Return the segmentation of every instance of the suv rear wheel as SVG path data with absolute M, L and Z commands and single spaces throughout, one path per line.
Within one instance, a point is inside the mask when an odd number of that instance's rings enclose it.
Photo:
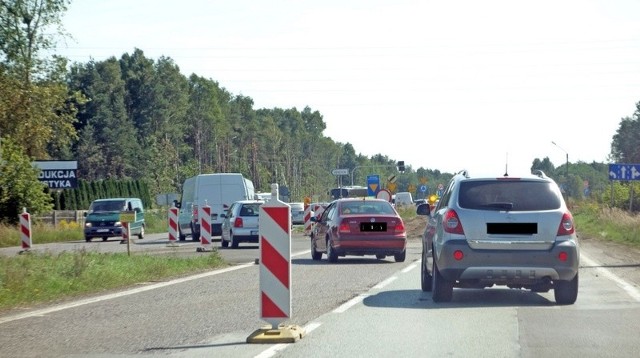
M 434 256 L 433 260 L 432 279 L 432 298 L 434 302 L 447 302 L 451 301 L 452 297 L 453 287 L 453 283 L 445 279 L 440 273 L 436 263 L 436 259 Z
M 554 296 L 557 304 L 566 305 L 575 303 L 577 298 L 578 290 L 578 282 L 579 280 L 577 272 L 573 279 L 568 281 L 558 281 L 554 283 Z

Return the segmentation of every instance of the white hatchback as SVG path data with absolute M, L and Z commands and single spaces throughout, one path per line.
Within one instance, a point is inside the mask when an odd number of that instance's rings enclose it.
M 243 200 L 234 202 L 223 216 L 221 240 L 221 246 L 227 248 L 230 243 L 232 248 L 237 248 L 240 242 L 259 243 L 259 208 L 265 202 L 260 200 Z

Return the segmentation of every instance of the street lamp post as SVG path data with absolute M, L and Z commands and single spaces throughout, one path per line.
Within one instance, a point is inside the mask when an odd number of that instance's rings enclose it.
M 553 141 L 551 143 L 553 144 L 560 149 L 565 152 L 566 156 L 566 173 L 567 179 L 568 181 L 569 171 L 569 167 L 568 152 L 561 147 Z

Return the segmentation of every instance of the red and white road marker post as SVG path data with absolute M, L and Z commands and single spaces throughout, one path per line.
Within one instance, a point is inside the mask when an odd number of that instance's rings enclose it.
M 278 184 L 272 184 L 272 195 L 270 200 L 260 206 L 259 219 L 260 253 L 260 302 L 261 318 L 271 325 L 254 331 L 247 339 L 247 343 L 294 343 L 304 335 L 302 328 L 296 325 L 285 326 L 283 322 L 291 317 L 291 207 L 278 199 Z
M 310 204 L 305 203 L 304 220 L 304 235 L 309 236 L 311 233 L 312 226 L 311 217 L 312 208 Z
M 19 216 L 20 228 L 20 232 L 22 249 L 21 253 L 24 252 L 29 252 L 32 246 L 32 231 L 30 214 L 27 212 L 26 208 L 23 208 L 23 212 Z
M 201 246 L 195 250 L 198 252 L 212 251 L 212 237 L 211 214 L 211 207 L 206 203 L 199 208 L 200 228 L 200 238 Z
M 169 242 L 167 246 L 179 246 L 176 244 L 178 233 L 178 208 L 174 206 L 169 208 L 168 215 L 168 228 Z

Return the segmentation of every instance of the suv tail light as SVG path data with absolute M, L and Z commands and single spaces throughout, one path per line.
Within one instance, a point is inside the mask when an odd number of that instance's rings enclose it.
M 565 212 L 560 223 L 557 233 L 558 236 L 570 235 L 574 233 L 575 229 L 572 216 L 570 212 Z
M 457 214 L 454 210 L 448 210 L 443 217 L 444 231 L 448 233 L 464 235 L 464 231 L 461 223 Z
M 242 228 L 243 226 L 243 219 L 241 217 L 237 217 L 234 222 L 233 226 L 237 228 Z

